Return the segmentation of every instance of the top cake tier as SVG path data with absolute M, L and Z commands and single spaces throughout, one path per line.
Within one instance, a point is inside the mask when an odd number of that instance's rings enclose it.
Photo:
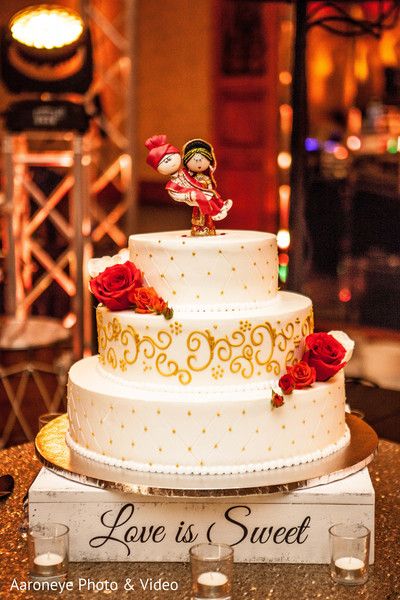
M 132 235 L 129 239 L 130 260 L 143 271 L 147 284 L 155 288 L 160 296 L 167 300 L 174 309 L 183 310 L 225 310 L 248 307 L 255 307 L 275 298 L 278 287 L 278 262 L 276 238 L 274 234 L 252 231 L 227 230 L 210 237 L 193 237 L 185 231 L 179 231 Z

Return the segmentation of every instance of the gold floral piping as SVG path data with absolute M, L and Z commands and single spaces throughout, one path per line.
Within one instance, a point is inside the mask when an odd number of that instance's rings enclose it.
M 184 386 L 192 381 L 193 373 L 203 372 L 209 368 L 213 379 L 222 380 L 227 372 L 238 375 L 245 379 L 260 375 L 264 372 L 279 376 L 282 370 L 298 361 L 296 356 L 302 354 L 299 348 L 304 342 L 304 338 L 313 331 L 313 314 L 311 309 L 303 321 L 297 318 L 293 321 L 281 323 L 277 321 L 277 327 L 273 327 L 269 322 L 254 325 L 248 321 L 240 321 L 237 328 L 229 335 L 217 337 L 208 329 L 191 331 L 186 337 L 187 356 L 182 358 L 181 364 L 176 360 L 168 358 L 168 352 L 176 336 L 185 335 L 181 324 L 175 323 L 167 329 L 160 330 L 153 336 L 140 334 L 131 324 L 123 328 L 117 316 L 105 322 L 103 309 L 98 309 L 97 314 L 99 357 L 101 364 L 108 365 L 114 370 L 118 369 L 122 372 L 126 372 L 127 368 L 141 360 L 146 366 L 145 372 L 151 372 L 154 367 L 160 376 L 175 378 Z M 120 342 L 123 352 L 118 355 L 113 342 Z

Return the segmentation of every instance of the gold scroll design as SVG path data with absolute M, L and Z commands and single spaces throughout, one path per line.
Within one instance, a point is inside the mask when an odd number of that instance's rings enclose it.
M 301 331 L 296 334 L 296 330 L 307 331 L 312 330 L 312 313 L 310 313 L 302 324 L 297 326 L 292 322 L 287 322 L 278 332 L 268 321 L 251 327 L 250 331 L 235 330 L 232 334 L 216 338 L 209 329 L 194 331 L 187 336 L 186 345 L 189 352 L 186 362 L 186 368 L 182 368 L 177 361 L 168 358 L 168 350 L 173 342 L 173 335 L 167 330 L 159 330 L 154 338 L 148 335 L 141 336 L 131 324 L 124 328 L 116 316 L 104 325 L 103 316 L 99 311 L 98 318 L 98 330 L 100 361 L 104 364 L 108 363 L 114 370 L 119 367 L 122 371 L 126 371 L 126 366 L 136 364 L 140 356 L 154 362 L 158 373 L 164 377 L 177 377 L 182 386 L 189 384 L 192 379 L 192 372 L 204 372 L 216 359 L 228 365 L 231 372 L 235 374 L 241 374 L 243 378 L 248 379 L 252 377 L 256 368 L 261 369 L 276 376 L 281 373 L 281 364 L 293 364 L 296 360 L 293 346 Z M 120 341 L 124 348 L 122 357 L 118 357 L 114 347 L 108 344 L 113 341 Z M 285 361 L 277 359 L 276 353 L 285 355 Z
M 304 338 L 310 334 L 313 333 L 314 327 L 314 322 L 313 309 L 311 308 L 308 314 L 302 324 L 301 330 L 301 334 L 303 338 Z
M 197 372 L 205 371 L 215 358 L 224 363 L 228 363 L 230 371 L 235 374 L 240 373 L 246 380 L 252 377 L 256 366 L 265 368 L 267 372 L 273 372 L 279 375 L 280 367 L 278 362 L 272 359 L 277 335 L 275 330 L 267 321 L 265 323 L 252 327 L 248 340 L 244 331 L 236 330 L 229 336 L 224 336 L 220 338 L 215 338 L 208 329 L 203 331 L 195 331 L 189 334 L 187 341 L 187 347 L 190 353 L 187 360 L 187 364 L 190 370 Z
M 296 356 L 295 350 L 300 347 L 302 343 L 306 336 L 313 332 L 314 321 L 313 320 L 313 312 L 312 307 L 309 312 L 301 324 L 298 331 L 294 331 L 294 335 L 292 337 L 292 342 L 294 346 L 294 350 L 292 347 L 287 353 L 285 359 L 285 366 L 291 365 L 295 364 L 299 360 Z M 290 333 L 286 332 L 288 334 Z
M 189 384 L 192 379 L 192 375 L 188 370 L 180 368 L 178 363 L 174 360 L 168 358 L 167 351 L 170 347 L 172 343 L 172 336 L 170 332 L 161 329 L 157 334 L 155 339 L 147 335 L 141 337 L 133 327 L 130 325 L 122 329 L 120 338 L 122 345 L 126 347 L 123 353 L 123 358 L 120 367 L 122 368 L 126 365 L 130 365 L 135 364 L 142 353 L 145 358 L 149 360 L 154 360 L 156 369 L 161 376 L 166 377 L 172 377 L 176 376 L 181 384 L 185 385 Z
M 114 317 L 105 324 L 102 310 L 97 310 L 97 322 L 98 342 L 99 358 L 101 363 L 103 364 L 107 361 L 115 370 L 117 363 L 117 358 L 115 350 L 111 347 L 107 349 L 108 343 L 112 341 L 118 341 L 122 329 L 121 324 L 118 318 Z
M 99 359 L 102 364 L 109 364 L 114 371 L 119 366 L 123 373 L 126 369 L 127 365 L 135 364 L 141 354 L 148 360 L 154 359 L 155 365 L 159 374 L 164 377 L 172 377 L 177 376 L 179 381 L 182 385 L 186 385 L 190 382 L 192 378 L 191 374 L 188 370 L 180 368 L 177 362 L 173 360 L 168 360 L 168 356 L 166 352 L 171 345 L 172 341 L 172 336 L 168 331 L 162 330 L 158 332 L 155 339 L 146 335 L 141 337 L 135 329 L 130 325 L 125 328 L 123 328 L 119 319 L 115 317 L 105 323 L 102 311 L 98 311 L 97 316 L 98 337 Z M 115 348 L 109 344 L 114 341 L 120 341 L 125 348 L 123 352 L 123 357 L 118 358 Z
M 286 368 L 288 364 L 293 364 L 295 361 L 295 353 L 293 347 L 293 345 L 297 343 L 296 338 L 296 328 L 294 322 L 289 322 L 283 326 L 277 335 L 276 341 L 278 350 L 284 355 L 284 363 Z M 274 374 L 280 375 L 280 370 Z

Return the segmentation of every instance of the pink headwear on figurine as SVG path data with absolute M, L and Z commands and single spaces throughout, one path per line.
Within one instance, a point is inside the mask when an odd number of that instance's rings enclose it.
M 160 134 L 162 135 L 156 135 L 151 137 L 146 140 L 145 145 L 148 149 L 149 153 L 146 160 L 149 165 L 155 169 L 156 169 L 162 159 L 168 154 L 172 154 L 179 153 L 179 150 L 171 144 L 167 143 L 167 139 L 166 135 Z

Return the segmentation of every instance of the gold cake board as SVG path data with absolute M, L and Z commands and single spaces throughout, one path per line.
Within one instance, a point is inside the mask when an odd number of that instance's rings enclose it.
M 166 497 L 230 497 L 288 492 L 301 488 L 326 484 L 346 477 L 362 469 L 372 461 L 378 446 L 378 437 L 374 430 L 362 420 L 351 414 L 346 414 L 346 422 L 350 430 L 351 438 L 350 443 L 340 450 L 323 459 L 296 466 L 250 473 L 227 475 L 185 475 L 148 473 L 113 467 L 88 459 L 73 452 L 66 444 L 65 437 L 68 426 L 68 418 L 66 414 L 55 419 L 41 429 L 36 438 L 35 443 L 37 456 L 47 469 L 66 478 L 83 484 L 106 489 L 113 489 L 140 495 Z

